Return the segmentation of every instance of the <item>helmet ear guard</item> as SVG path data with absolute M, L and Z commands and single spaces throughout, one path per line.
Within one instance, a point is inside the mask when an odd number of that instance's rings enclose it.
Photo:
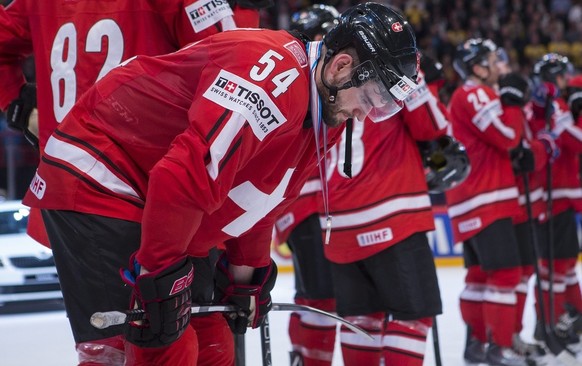
M 441 193 L 463 182 L 470 173 L 470 162 L 464 146 L 460 142 L 449 136 L 443 136 L 439 138 L 431 141 L 418 143 L 425 169 L 425 175 L 428 188 L 430 193 Z

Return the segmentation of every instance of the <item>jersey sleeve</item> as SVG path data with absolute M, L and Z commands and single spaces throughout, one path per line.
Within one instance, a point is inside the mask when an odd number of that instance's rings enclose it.
M 404 121 L 411 136 L 418 141 L 423 141 L 432 140 L 446 133 L 449 123 L 448 113 L 445 107 L 433 94 L 428 87 L 423 78 L 419 82 L 419 86 L 405 101 L 405 109 L 401 113 Z
M 479 87 L 468 93 L 464 102 L 464 106 L 470 113 L 470 123 L 469 128 L 485 142 L 489 145 L 501 150 L 506 151 L 514 147 L 519 143 L 523 132 L 524 114 L 520 107 L 512 106 L 504 106 L 491 88 Z
M 307 104 L 307 80 L 303 74 L 282 93 L 278 95 L 270 77 L 252 77 L 253 66 L 261 65 L 260 58 L 265 54 L 274 52 L 275 45 L 259 44 L 240 45 L 234 48 L 230 42 L 231 49 L 227 52 L 219 46 L 204 68 L 189 113 L 190 127 L 183 133 L 177 136 L 166 155 L 151 170 L 142 224 L 142 242 L 137 259 L 148 269 L 162 267 L 185 255 L 188 246 L 197 230 L 204 215 L 213 213 L 222 207 L 235 187 L 244 189 L 246 181 L 238 175 L 241 169 L 254 165 L 256 174 L 260 172 L 260 163 L 253 160 L 265 146 L 286 146 L 285 137 L 289 130 L 297 129 L 297 124 L 305 116 L 305 108 L 290 108 L 293 102 Z M 279 62 L 269 75 L 277 75 L 287 69 L 299 69 L 297 63 Z M 269 228 L 266 234 L 268 244 L 271 232 Z
M 15 0 L 12 4 L 7 7 L 0 7 L 0 80 L 2 80 L 2 88 L 0 88 L 0 110 L 6 110 L 11 101 L 18 97 L 20 89 L 25 82 L 25 80 L 22 70 L 22 64 L 26 57 L 32 54 L 32 43 L 28 25 L 28 18 L 23 9 L 24 1 Z
M 555 125 L 552 131 L 558 136 L 557 142 L 560 147 L 565 149 L 572 153 L 576 153 L 578 154 L 582 153 L 582 118 L 579 118 L 576 122 L 569 111 L 556 115 L 555 121 Z

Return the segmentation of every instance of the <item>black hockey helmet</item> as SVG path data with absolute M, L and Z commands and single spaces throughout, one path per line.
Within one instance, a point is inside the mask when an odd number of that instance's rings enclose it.
M 497 45 L 492 41 L 488 39 L 473 38 L 467 40 L 457 47 L 453 63 L 453 66 L 455 70 L 463 80 L 466 80 L 469 76 L 473 74 L 472 67 L 478 64 L 482 66 L 488 66 L 488 57 L 491 52 L 497 52 Z
M 425 175 L 429 191 L 432 193 L 441 193 L 464 181 L 470 172 L 470 162 L 464 146 L 460 142 L 449 136 L 443 136 L 435 140 L 419 143 L 419 145 L 425 169 Z
M 296 12 L 292 15 L 290 23 L 290 30 L 295 30 L 300 32 L 312 39 L 319 35 L 326 35 L 333 27 L 339 23 L 339 19 L 340 13 L 332 6 L 321 4 L 315 4 L 303 10 Z
M 351 81 L 339 87 L 332 87 L 326 84 L 330 92 L 330 99 L 332 103 L 338 90 L 361 86 L 371 80 L 376 81 L 383 90 L 379 91 L 385 96 L 386 103 L 401 105 L 398 109 L 391 109 L 391 115 L 398 111 L 402 106 L 402 101 L 416 89 L 416 80 L 419 69 L 420 55 L 417 48 L 416 38 L 412 27 L 396 9 L 388 6 L 376 3 L 364 3 L 352 7 L 340 15 L 338 25 L 331 29 L 324 39 L 327 50 L 324 62 L 324 67 L 331 57 L 346 48 L 353 47 L 359 59 L 359 65 L 354 67 Z M 378 121 L 389 117 L 388 113 L 389 107 L 378 115 L 373 113 L 368 116 L 373 120 Z
M 555 84 L 558 75 L 574 74 L 574 68 L 566 56 L 563 56 L 556 53 L 548 53 L 540 58 L 534 65 L 533 70 L 534 77 L 539 77 L 541 81 L 550 82 Z

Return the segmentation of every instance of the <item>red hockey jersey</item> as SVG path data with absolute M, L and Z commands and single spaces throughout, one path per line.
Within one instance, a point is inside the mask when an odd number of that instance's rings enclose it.
M 503 107 L 493 88 L 468 81 L 453 93 L 449 107 L 453 133 L 456 138 L 465 145 L 471 164 L 470 174 L 463 183 L 447 191 L 446 196 L 455 242 L 465 241 L 495 221 L 502 218 L 511 218 L 519 214 L 518 199 L 518 192 L 509 154 L 509 150 L 516 147 L 522 136 L 524 121 L 524 112 L 518 107 Z
M 354 121 L 354 129 L 352 139 L 352 179 L 348 179 L 343 172 L 345 144 L 345 134 L 332 155 L 332 163 L 329 169 L 329 205 L 332 218 L 332 227 L 329 245 L 325 245 L 325 254 L 328 259 L 337 263 L 349 263 L 369 257 L 399 242 L 415 233 L 434 230 L 434 220 L 423 167 L 416 140 L 431 140 L 445 133 L 448 126 L 446 111 L 429 90 L 421 77 L 418 89 L 405 101 L 406 108 L 390 119 L 380 123 Z M 326 229 L 326 217 L 321 215 L 322 230 Z
M 582 117 L 575 121 L 566 103 L 562 98 L 553 100 L 552 107 L 554 111 L 551 117 L 550 126 L 551 131 L 557 136 L 556 142 L 560 150 L 560 154 L 552 165 L 552 214 L 556 215 L 570 208 L 572 208 L 579 212 L 582 212 L 582 189 L 579 175 L 575 173 L 579 170 L 579 156 L 582 152 Z M 535 113 L 531 122 L 532 128 L 535 132 L 546 128 L 544 113 Z M 547 201 L 547 169 L 542 169 L 539 178 L 544 186 L 546 192 L 545 197 Z
M 312 128 L 303 128 L 310 91 L 315 82 L 308 66 L 317 57 L 312 53 L 308 57 L 303 43 L 285 31 L 253 30 L 235 30 L 215 35 L 172 54 L 156 57 L 140 56 L 114 69 L 83 96 L 48 141 L 40 166 L 25 199 L 26 204 L 37 207 L 77 211 L 142 222 L 142 243 L 136 258 L 147 268 L 159 268 L 184 255 L 202 256 L 218 242 L 225 242 L 231 263 L 239 265 L 264 266 L 269 262 L 271 233 L 275 218 L 281 215 L 287 203 L 295 199 L 315 166 L 317 148 Z M 329 129 L 328 139 L 333 142 L 340 136 L 342 128 Z
M 17 97 L 24 80 L 21 65 L 23 58 L 34 53 L 36 67 L 39 119 L 40 146 L 44 147 L 47 139 L 81 95 L 93 84 L 119 63 L 137 54 L 156 55 L 172 52 L 189 43 L 216 33 L 221 29 L 221 20 L 232 20 L 233 13 L 226 1 L 164 0 L 129 0 L 107 1 L 85 0 L 55 0 L 47 1 L 25 0 L 15 0 L 6 8 L 0 7 L 0 79 L 3 85 L 0 91 L 0 109 L 5 110 L 11 101 Z M 258 11 L 236 8 L 235 19 L 239 27 L 257 27 L 259 20 Z

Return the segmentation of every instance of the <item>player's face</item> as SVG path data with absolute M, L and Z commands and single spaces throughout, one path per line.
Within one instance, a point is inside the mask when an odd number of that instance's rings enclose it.
M 403 102 L 396 100 L 393 96 L 383 85 L 378 79 L 370 79 L 359 86 L 353 86 L 346 89 L 339 90 L 336 96 L 335 104 L 328 101 L 329 93 L 327 87 L 320 91 L 322 98 L 322 117 L 326 124 L 331 127 L 337 127 L 350 118 L 356 118 L 362 121 L 368 116 L 375 122 L 383 121 L 398 112 L 403 106 Z M 342 85 L 351 79 L 353 84 L 353 73 L 348 78 L 341 81 L 335 85 Z

